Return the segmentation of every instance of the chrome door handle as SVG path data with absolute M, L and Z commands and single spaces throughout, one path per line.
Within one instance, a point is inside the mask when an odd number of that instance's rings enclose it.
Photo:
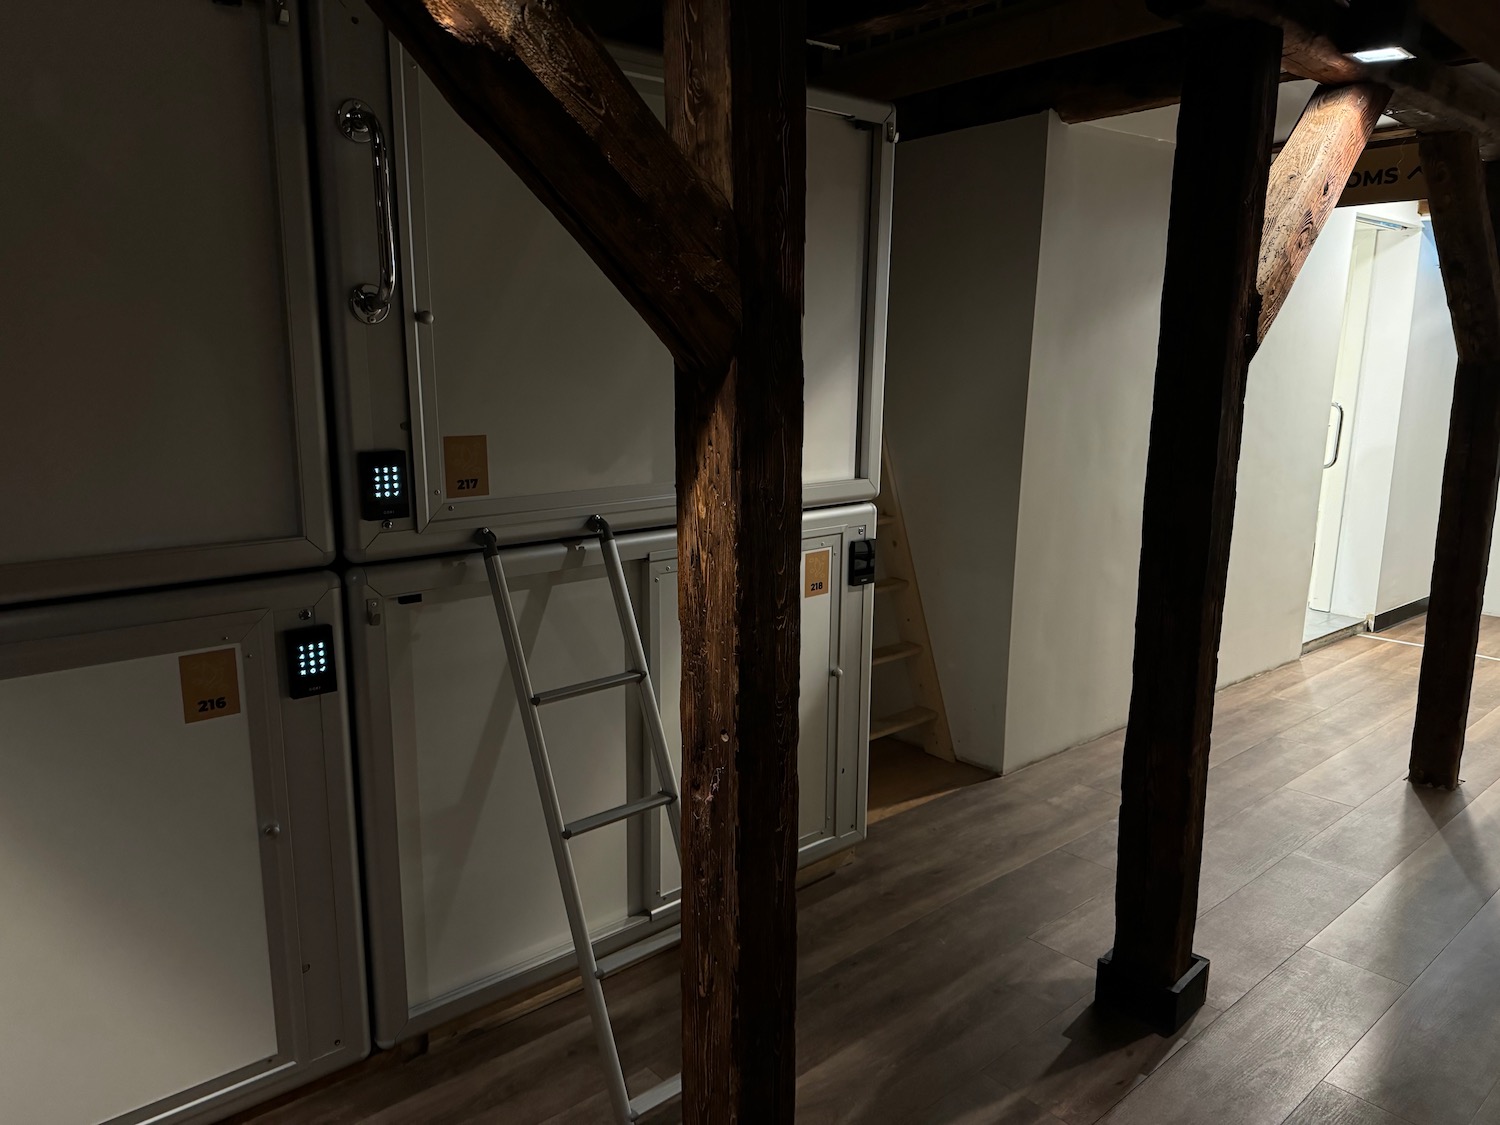
M 350 295 L 350 309 L 356 317 L 366 324 L 378 324 L 388 316 L 396 283 L 396 258 L 393 190 L 389 151 L 379 120 L 371 108 L 358 100 L 349 99 L 340 106 L 337 115 L 339 130 L 345 138 L 355 143 L 371 145 L 380 260 L 379 280 L 377 285 L 362 284 L 354 288 Z
M 1339 403 L 1335 401 L 1332 405 L 1338 412 L 1338 423 L 1335 436 L 1335 445 L 1331 459 L 1324 464 L 1325 470 L 1331 468 L 1337 463 L 1341 450 L 1341 441 L 1345 418 L 1345 408 Z

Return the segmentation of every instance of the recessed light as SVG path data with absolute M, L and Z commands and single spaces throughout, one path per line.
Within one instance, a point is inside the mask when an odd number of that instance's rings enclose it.
M 1412 53 L 1399 45 L 1393 45 L 1352 52 L 1350 57 L 1362 63 L 1369 64 L 1376 64 L 1400 61 L 1410 59 L 1414 57 Z

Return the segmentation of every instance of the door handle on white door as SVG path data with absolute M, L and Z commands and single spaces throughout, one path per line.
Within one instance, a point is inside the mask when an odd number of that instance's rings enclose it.
M 1338 421 L 1335 436 L 1335 442 L 1332 457 L 1323 466 L 1325 470 L 1333 467 L 1338 461 L 1341 449 L 1342 432 L 1345 420 L 1345 408 L 1339 403 L 1335 401 L 1331 406 L 1338 411 Z

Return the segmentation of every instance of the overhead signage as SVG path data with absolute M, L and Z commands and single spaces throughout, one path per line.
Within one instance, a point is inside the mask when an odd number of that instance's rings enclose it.
M 1339 206 L 1366 205 L 1426 199 L 1427 183 L 1422 169 L 1418 145 L 1414 142 L 1367 148 L 1349 177 L 1340 201 Z

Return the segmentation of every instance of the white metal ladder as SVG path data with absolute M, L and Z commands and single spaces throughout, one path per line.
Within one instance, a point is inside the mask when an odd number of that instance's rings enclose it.
M 605 1072 L 613 1114 L 620 1125 L 626 1125 L 681 1094 L 680 1073 L 633 1098 L 629 1095 L 601 983 L 610 973 L 680 941 L 680 925 L 608 955 L 597 957 L 589 932 L 570 848 L 572 838 L 659 808 L 665 809 L 680 857 L 680 802 L 662 720 L 614 535 L 606 519 L 595 514 L 586 523 L 600 545 L 631 667 L 624 672 L 540 692 L 534 691 L 495 534 L 485 527 L 474 536 L 484 548 L 485 563 L 531 756 L 585 996 Z M 658 792 L 570 822 L 565 822 L 543 733 L 540 710 L 544 705 L 634 683 L 646 721 Z

